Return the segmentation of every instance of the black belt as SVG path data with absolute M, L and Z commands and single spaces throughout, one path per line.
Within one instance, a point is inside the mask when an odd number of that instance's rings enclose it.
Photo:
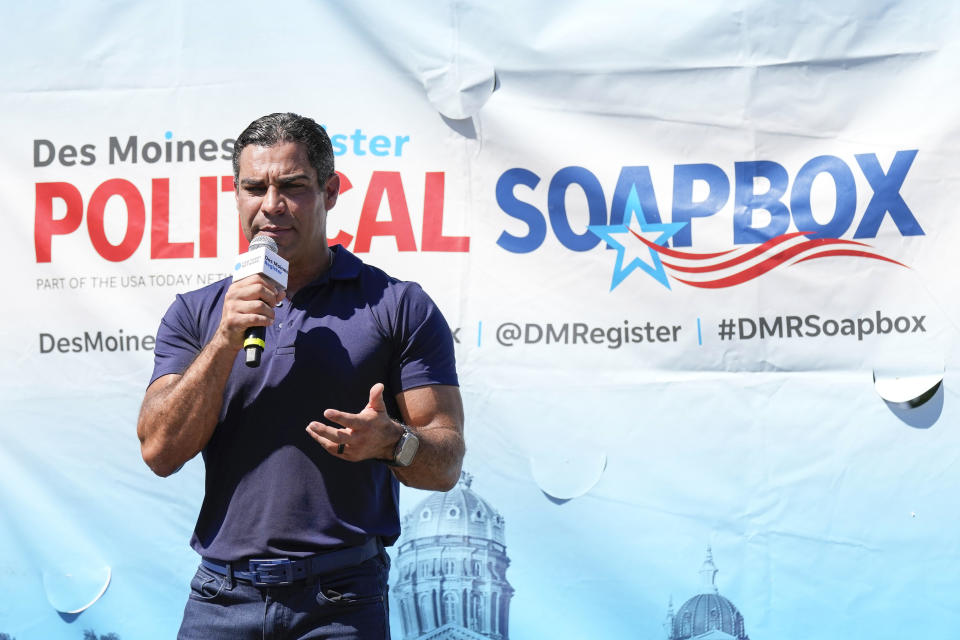
M 284 586 L 319 575 L 358 565 L 380 553 L 381 546 L 378 538 L 372 538 L 362 545 L 328 552 L 301 559 L 278 558 L 245 560 L 234 563 L 223 563 L 203 557 L 200 564 L 210 570 L 229 578 L 257 586 Z

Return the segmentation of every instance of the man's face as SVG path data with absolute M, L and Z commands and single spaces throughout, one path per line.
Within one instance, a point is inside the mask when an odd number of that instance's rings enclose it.
M 305 147 L 300 143 L 282 142 L 270 147 L 249 145 L 242 150 L 239 159 L 238 183 L 236 193 L 237 206 L 243 231 L 248 240 L 259 234 L 270 236 L 277 242 L 279 254 L 291 263 L 291 268 L 309 268 L 326 256 L 323 250 L 327 243 L 325 229 L 327 211 L 335 204 L 339 188 L 339 180 L 335 174 L 323 186 L 318 183 L 316 171 L 309 163 Z

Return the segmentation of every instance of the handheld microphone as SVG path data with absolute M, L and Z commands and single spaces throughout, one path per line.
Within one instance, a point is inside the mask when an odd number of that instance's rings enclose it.
M 252 240 L 246 253 L 239 256 L 234 268 L 233 280 L 236 281 L 254 274 L 263 274 L 283 288 L 287 287 L 289 262 L 278 255 L 278 246 L 273 238 L 263 235 L 258 235 Z M 260 326 L 247 328 L 245 333 L 243 347 L 245 351 L 245 364 L 249 367 L 259 367 L 263 350 L 266 344 L 266 327 Z

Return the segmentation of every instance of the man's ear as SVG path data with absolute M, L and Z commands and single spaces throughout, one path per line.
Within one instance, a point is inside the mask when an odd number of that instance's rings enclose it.
M 324 186 L 325 208 L 327 210 L 331 209 L 336 204 L 340 189 L 340 176 L 335 172 L 327 181 Z

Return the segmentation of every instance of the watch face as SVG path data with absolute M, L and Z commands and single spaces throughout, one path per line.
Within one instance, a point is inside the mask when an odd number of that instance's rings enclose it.
M 401 466 L 410 466 L 419 447 L 419 440 L 416 435 L 408 431 L 401 438 L 395 456 L 394 464 Z

